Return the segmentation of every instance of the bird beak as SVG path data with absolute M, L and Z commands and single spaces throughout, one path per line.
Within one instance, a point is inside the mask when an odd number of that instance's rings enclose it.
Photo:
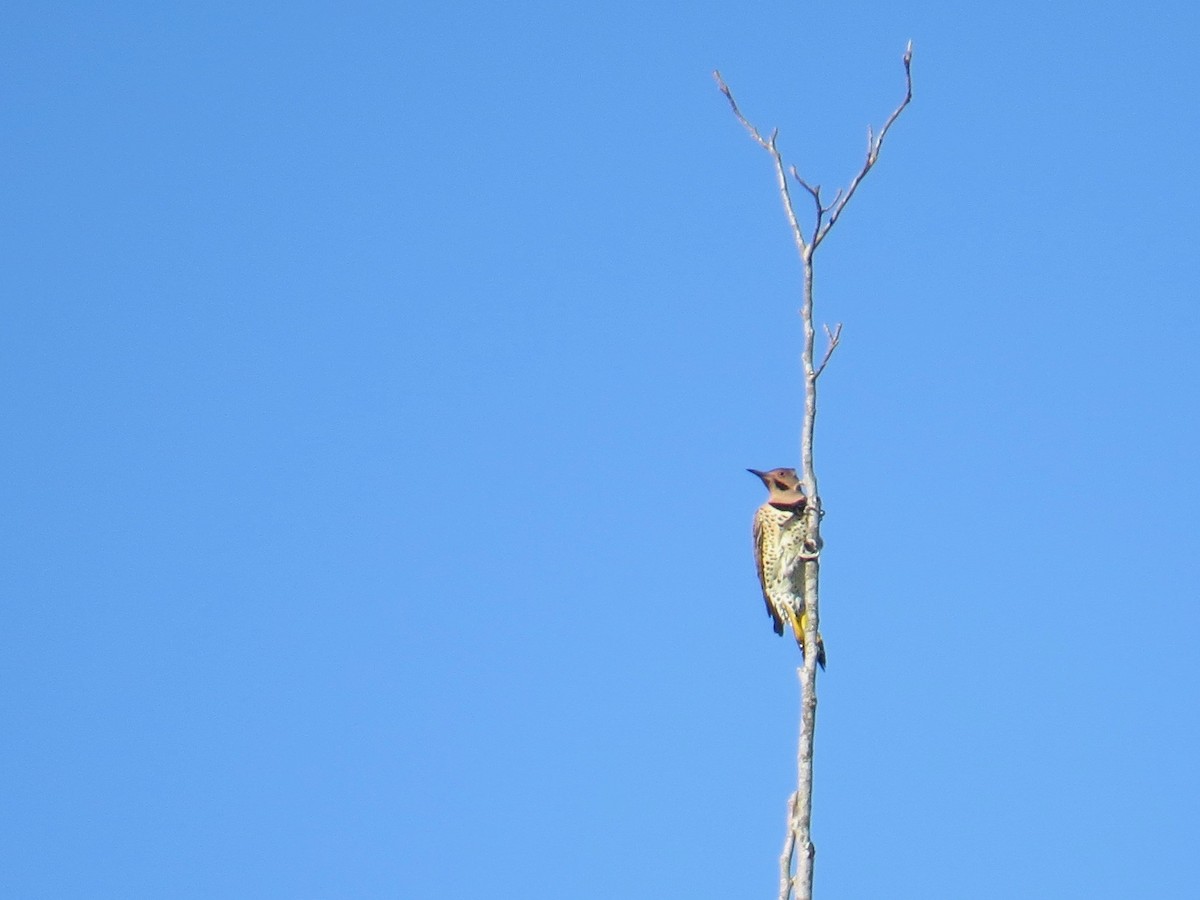
M 755 469 L 749 468 L 745 471 L 747 471 L 757 476 L 761 479 L 765 479 L 765 473 Z

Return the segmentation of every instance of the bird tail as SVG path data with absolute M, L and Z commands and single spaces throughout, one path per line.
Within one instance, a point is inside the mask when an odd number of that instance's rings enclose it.
M 805 652 L 804 641 L 805 628 L 807 621 L 807 613 L 802 613 L 797 617 L 794 611 L 789 608 L 788 613 L 793 632 L 802 656 Z M 825 671 L 827 658 L 823 638 L 818 632 L 817 641 L 816 660 L 821 669 Z

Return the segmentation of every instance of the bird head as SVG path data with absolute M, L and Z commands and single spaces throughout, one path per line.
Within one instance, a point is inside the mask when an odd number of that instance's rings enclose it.
M 747 471 L 759 477 L 769 491 L 768 502 L 773 508 L 784 510 L 798 510 L 803 508 L 807 501 L 797 473 L 793 468 L 777 468 L 767 471 L 747 469 Z

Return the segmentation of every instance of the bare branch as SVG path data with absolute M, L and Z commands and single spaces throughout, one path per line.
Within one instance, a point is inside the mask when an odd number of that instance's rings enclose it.
M 827 349 L 820 364 L 816 369 L 814 377 L 818 377 L 822 374 L 834 351 L 840 343 L 840 338 L 842 331 L 842 323 L 838 323 L 832 331 L 828 325 L 822 325 L 828 341 Z
M 727 99 L 735 116 L 746 129 L 757 143 L 765 149 L 771 150 L 768 141 L 764 140 L 757 128 L 749 122 L 739 109 L 730 89 L 723 79 L 718 70 L 714 70 L 713 75 L 720 91 Z M 772 141 L 775 139 L 773 134 Z
M 788 827 L 783 851 L 780 858 L 780 869 L 779 900 L 789 900 L 792 895 L 792 869 L 795 847 L 796 833 L 793 825 L 796 812 L 797 795 L 794 791 L 789 798 L 788 807 Z
M 860 184 L 877 161 L 886 135 L 899 116 L 912 100 L 913 94 L 913 87 L 911 70 L 912 52 L 912 42 L 909 40 L 902 60 L 906 76 L 906 96 L 888 118 L 877 136 L 868 126 L 868 147 L 866 159 L 862 167 L 852 180 L 843 197 L 832 205 L 829 218 L 822 229 L 814 235 L 813 246 L 819 245 L 834 225 L 844 210 Z
M 776 171 L 777 183 L 796 247 L 802 258 L 807 251 L 808 246 L 797 218 L 787 181 L 783 159 L 777 147 L 778 128 L 774 129 L 769 140 L 764 140 L 758 129 L 749 122 L 741 112 L 729 88 L 718 71 L 714 70 L 713 75 L 719 89 L 729 102 L 733 112 L 755 141 L 771 155 Z
M 814 202 L 815 208 L 815 218 L 813 228 L 814 235 L 820 232 L 821 227 L 824 214 L 827 210 L 822 204 L 820 195 L 821 189 L 820 185 L 815 186 L 811 186 L 800 177 L 793 165 L 792 172 L 794 179 L 805 188 L 811 196 Z
M 814 235 L 819 233 L 824 215 L 827 210 L 823 207 L 820 195 L 821 189 L 820 185 L 812 186 L 800 176 L 794 164 L 790 169 L 793 178 L 809 193 L 813 200 L 816 208 L 816 213 L 813 231 Z

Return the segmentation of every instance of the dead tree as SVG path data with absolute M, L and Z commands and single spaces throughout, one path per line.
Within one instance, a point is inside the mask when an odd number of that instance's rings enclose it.
M 877 134 L 869 127 L 866 159 L 847 187 L 839 190 L 827 203 L 820 187 L 803 179 L 794 166 L 786 166 L 777 145 L 778 128 L 767 138 L 745 118 L 719 71 L 713 73 L 719 89 L 727 99 L 736 118 L 771 157 L 784 210 L 803 269 L 801 316 L 803 332 L 802 363 L 804 379 L 804 408 L 800 443 L 802 484 L 808 500 L 805 508 L 803 558 L 790 582 L 794 610 L 806 610 L 803 639 L 804 661 L 798 672 L 801 688 L 800 733 L 797 757 L 798 776 L 796 789 L 789 798 L 787 832 L 779 865 L 779 900 L 811 900 L 815 846 L 811 838 L 814 734 L 817 702 L 816 681 L 819 616 L 819 558 L 821 546 L 820 523 L 823 514 L 813 458 L 814 427 L 817 409 L 817 383 L 841 339 L 842 325 L 822 326 L 828 342 L 819 363 L 814 358 L 815 337 L 813 295 L 815 253 L 846 208 L 864 178 L 877 162 L 886 134 L 912 99 L 911 40 L 903 56 L 907 93 Z M 808 232 L 800 223 L 791 194 L 788 173 L 814 202 L 814 218 Z

